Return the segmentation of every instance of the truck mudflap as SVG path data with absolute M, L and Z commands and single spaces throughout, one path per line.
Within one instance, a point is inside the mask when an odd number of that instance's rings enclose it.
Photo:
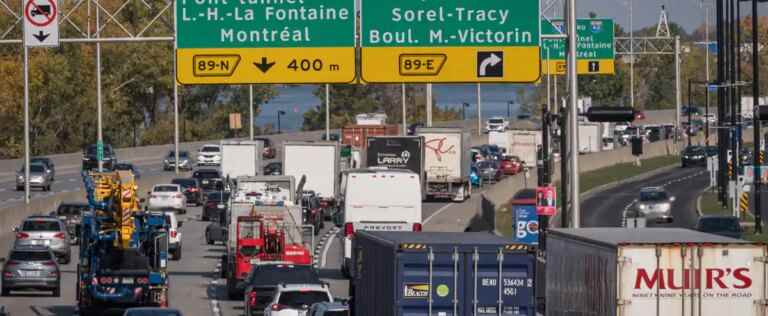
M 536 315 L 533 278 L 535 269 L 535 261 L 529 256 L 512 255 L 501 249 L 496 253 L 478 252 L 476 248 L 474 253 L 459 252 L 455 248 L 453 252 L 434 252 L 430 248 L 418 255 L 409 254 L 401 257 L 397 270 L 406 271 L 398 276 L 397 302 L 396 315 L 443 315 L 448 316 L 471 315 Z

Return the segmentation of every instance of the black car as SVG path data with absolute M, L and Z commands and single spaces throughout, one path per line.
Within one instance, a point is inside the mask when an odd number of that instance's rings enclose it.
M 301 201 L 303 225 L 312 225 L 314 234 L 318 236 L 320 230 L 324 228 L 324 220 L 325 218 L 320 197 L 311 191 L 305 191 L 302 196 Z
M 325 139 L 327 138 L 325 133 L 323 133 L 321 137 L 321 140 L 326 141 L 339 141 L 340 137 L 338 133 L 330 133 L 329 136 L 330 136 L 329 139 Z
M 133 174 L 134 178 L 139 179 L 141 178 L 141 174 L 139 170 L 134 164 L 126 162 L 120 162 L 114 165 L 114 170 L 123 171 L 129 171 Z
M 263 172 L 264 175 L 282 175 L 283 168 L 282 167 L 282 163 L 280 162 L 271 162 L 264 167 Z
M 58 218 L 64 222 L 73 244 L 78 244 L 79 240 L 81 223 L 81 217 L 83 213 L 88 211 L 90 207 L 85 203 L 61 203 L 51 215 Z
M 226 209 L 226 203 L 229 198 L 229 192 L 219 191 L 217 192 L 208 192 L 206 196 L 206 201 L 203 207 L 201 219 L 204 221 L 208 221 L 212 219 L 218 219 L 220 215 L 219 214 L 223 213 Z
M 216 169 L 199 169 L 193 172 L 192 177 L 198 181 L 202 190 L 204 194 L 207 192 L 219 191 L 223 190 L 223 183 L 222 178 L 220 172 Z
M 317 272 L 312 266 L 304 265 L 296 265 L 281 263 L 266 263 L 253 265 L 245 284 L 246 315 L 249 316 L 251 311 L 261 311 L 271 302 L 279 284 L 323 284 Z
M 709 233 L 727 237 L 741 239 L 743 232 L 739 219 L 733 216 L 704 216 L 699 218 L 698 222 L 696 226 L 696 230 L 707 233 Z
M 414 124 L 410 124 L 407 129 L 407 134 L 408 136 L 412 136 L 416 134 L 416 130 L 425 126 L 423 123 L 412 123 Z
M 172 184 L 176 184 L 181 186 L 183 192 L 187 199 L 187 204 L 193 204 L 199 207 L 203 202 L 203 198 L 201 189 L 199 184 L 197 180 L 193 178 L 176 178 L 171 181 Z
M 216 242 L 226 242 L 228 233 L 227 226 L 228 225 L 226 213 L 226 206 L 222 211 L 218 212 L 217 217 L 209 217 L 212 222 L 206 226 L 205 233 L 204 237 L 208 245 L 212 245 Z
M 681 153 L 681 165 L 683 168 L 694 165 L 706 165 L 707 153 L 705 148 L 700 146 L 687 146 Z
M 92 170 L 98 168 L 97 151 L 97 144 L 92 144 L 83 150 L 82 167 L 83 170 Z M 106 170 L 112 170 L 113 164 L 117 161 L 116 156 L 114 151 L 111 145 L 105 144 L 103 147 L 103 168 Z

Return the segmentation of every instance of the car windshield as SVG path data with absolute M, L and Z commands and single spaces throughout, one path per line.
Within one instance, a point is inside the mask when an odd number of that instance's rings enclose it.
M 129 171 L 133 171 L 133 167 L 131 164 L 127 164 L 121 163 L 120 164 L 116 164 L 114 167 L 115 170 Z
M 199 151 L 202 152 L 211 153 L 215 153 L 220 152 L 219 147 L 217 146 L 205 146 Z
M 52 258 L 50 253 L 46 251 L 23 251 L 15 250 L 10 255 L 10 260 L 25 261 L 42 261 L 51 260 Z
M 694 147 L 690 147 L 686 148 L 685 152 L 689 154 L 702 154 L 704 153 L 704 149 L 700 147 L 696 146 Z
M 668 200 L 668 196 L 666 192 L 664 191 L 643 191 L 640 195 L 640 200 L 643 201 L 655 202 Z
M 703 231 L 713 232 L 724 231 L 739 231 L 740 227 L 738 220 L 729 218 L 704 218 L 700 220 L 699 229 Z
M 30 163 L 35 163 L 48 164 L 48 159 L 44 158 L 32 158 L 31 160 L 30 158 Z
M 504 122 L 504 120 L 502 119 L 490 119 L 487 121 L 491 124 L 503 124 Z
M 156 186 L 155 188 L 154 186 L 153 192 L 178 192 L 179 190 L 177 186 Z
M 229 193 L 216 192 L 212 192 L 207 195 L 207 200 L 210 201 L 225 201 L 229 199 Z
M 323 302 L 329 302 L 329 297 L 326 292 L 318 291 L 301 290 L 297 291 L 282 292 L 278 301 L 278 304 L 284 305 L 295 308 L 306 308 L 314 303 Z
M 80 215 L 82 211 L 86 210 L 89 206 L 83 205 L 82 205 L 63 204 L 58 207 L 56 213 L 59 215 Z
M 60 231 L 60 227 L 58 221 L 46 220 L 29 220 L 25 221 L 22 227 L 22 231 L 28 231 L 26 232 L 35 231 Z
M 181 186 L 184 188 L 195 187 L 196 185 L 196 181 L 192 179 L 173 179 L 171 183 L 180 185 Z
M 218 178 L 220 177 L 218 172 L 216 171 L 196 171 L 192 174 L 194 178 L 202 179 L 209 178 L 207 179 L 214 178 Z
M 179 157 L 182 158 L 187 158 L 188 156 L 188 152 L 186 151 L 180 151 L 179 153 Z M 175 153 L 174 151 L 170 151 L 168 155 L 169 158 L 175 158 Z
M 90 145 L 87 150 L 87 154 L 90 155 L 96 155 L 97 147 L 96 145 Z M 110 155 L 112 150 L 111 151 L 111 146 L 107 145 L 105 145 L 103 150 L 105 155 Z
M 45 167 L 41 165 L 30 165 L 30 172 L 37 173 L 41 173 L 45 171 Z
M 239 234 L 238 238 L 245 239 L 258 238 L 260 234 L 260 222 L 252 221 L 242 221 L 238 223 L 238 230 Z

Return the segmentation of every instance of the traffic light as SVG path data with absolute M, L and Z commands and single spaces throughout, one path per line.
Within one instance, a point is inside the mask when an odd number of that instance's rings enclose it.
M 755 115 L 757 116 L 758 120 L 763 121 L 768 121 L 768 105 L 761 105 L 757 107 Z
M 633 156 L 641 156 L 643 153 L 643 145 L 642 138 L 638 137 L 633 137 L 631 138 L 632 152 Z
M 587 119 L 592 122 L 631 122 L 635 120 L 635 112 L 633 108 L 629 107 L 600 106 L 598 107 L 590 107 L 586 114 Z

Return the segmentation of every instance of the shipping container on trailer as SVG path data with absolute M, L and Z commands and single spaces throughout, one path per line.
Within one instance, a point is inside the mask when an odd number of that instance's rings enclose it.
M 580 229 L 550 229 L 547 234 L 546 271 L 546 316 L 573 315 L 662 316 L 668 315 L 683 316 L 764 316 L 768 314 L 766 295 L 766 245 L 678 228 L 654 228 L 636 229 L 614 228 L 584 228 Z
M 487 233 L 407 232 L 381 232 L 361 231 L 354 240 L 354 265 L 358 270 L 351 282 L 354 314 L 370 316 L 405 316 L 428 315 L 452 316 L 477 315 L 536 315 L 534 288 L 536 258 L 526 245 L 517 244 L 508 239 Z
M 399 130 L 398 125 L 349 125 L 342 128 L 341 133 L 341 143 L 345 145 L 350 145 L 353 147 L 365 150 L 367 145 L 367 138 L 375 136 L 392 136 L 399 135 Z

